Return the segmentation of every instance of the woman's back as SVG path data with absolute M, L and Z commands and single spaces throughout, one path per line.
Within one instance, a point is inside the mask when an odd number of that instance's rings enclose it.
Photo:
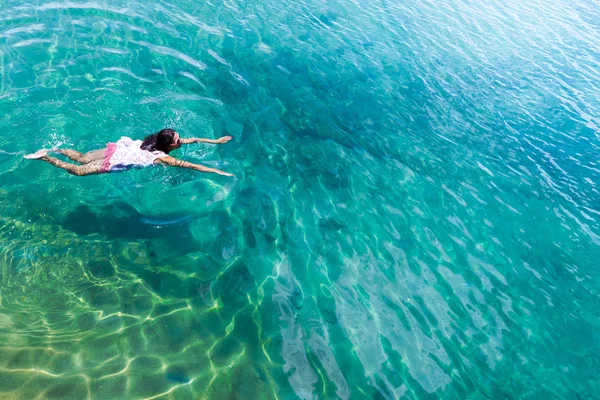
M 156 150 L 152 151 L 141 149 L 142 144 L 142 140 L 133 140 L 128 137 L 123 137 L 115 143 L 108 143 L 104 160 L 102 164 L 102 169 L 106 171 L 111 171 L 122 170 L 130 168 L 140 168 L 150 166 L 154 164 L 157 158 L 161 158 L 167 156 L 164 152 Z

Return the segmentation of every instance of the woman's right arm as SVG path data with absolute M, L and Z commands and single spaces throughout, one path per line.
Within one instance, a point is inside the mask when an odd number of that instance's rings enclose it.
M 202 172 L 215 173 L 220 175 L 229 176 L 234 176 L 234 175 L 218 169 L 206 167 L 201 165 L 192 163 L 185 161 L 177 159 L 171 156 L 162 157 L 157 159 L 157 163 L 158 162 L 162 164 L 184 168 L 193 169 Z
M 225 143 L 229 141 L 234 137 L 231 136 L 224 136 L 218 139 L 198 138 L 182 138 L 180 139 L 182 144 L 203 143 L 216 144 L 220 144 Z

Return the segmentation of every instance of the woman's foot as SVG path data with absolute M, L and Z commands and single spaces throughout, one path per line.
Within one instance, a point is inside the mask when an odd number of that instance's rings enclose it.
M 44 157 L 48 154 L 48 150 L 44 149 L 40 150 L 39 149 L 36 153 L 25 155 L 24 158 L 29 159 L 40 159 Z

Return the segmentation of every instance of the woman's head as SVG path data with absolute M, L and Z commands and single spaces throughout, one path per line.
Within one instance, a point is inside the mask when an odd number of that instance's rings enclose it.
M 171 151 L 176 149 L 181 146 L 181 142 L 178 134 L 175 130 L 171 129 L 162 129 L 162 130 L 154 134 L 147 136 L 144 140 L 141 146 L 141 149 L 151 151 L 161 151 L 167 154 Z

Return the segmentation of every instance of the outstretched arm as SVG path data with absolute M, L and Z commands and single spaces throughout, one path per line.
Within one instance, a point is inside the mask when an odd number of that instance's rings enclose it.
M 204 172 L 215 173 L 220 175 L 229 176 L 235 176 L 232 174 L 228 173 L 221 170 L 207 167 L 198 164 L 194 164 L 186 161 L 180 160 L 170 156 L 165 156 L 167 157 L 162 157 L 157 159 L 158 162 L 162 164 L 179 167 L 197 170 L 197 171 Z
M 218 139 L 198 138 L 181 138 L 180 140 L 182 144 L 202 143 L 219 144 L 225 143 L 231 140 L 233 136 L 224 136 Z

